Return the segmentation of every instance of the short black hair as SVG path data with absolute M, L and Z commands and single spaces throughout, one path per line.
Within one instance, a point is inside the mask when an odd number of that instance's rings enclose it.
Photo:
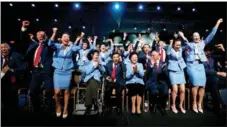
M 137 52 L 133 52 L 131 53 L 130 53 L 129 58 L 130 60 L 133 55 L 137 55 L 138 56 Z
M 99 51 L 97 50 L 91 50 L 88 54 L 87 56 L 88 60 L 92 60 L 92 56 L 96 53 L 100 54 L 99 53 Z
M 117 52 L 113 52 L 112 55 L 112 59 L 114 55 L 119 55 L 119 56 L 121 55 Z

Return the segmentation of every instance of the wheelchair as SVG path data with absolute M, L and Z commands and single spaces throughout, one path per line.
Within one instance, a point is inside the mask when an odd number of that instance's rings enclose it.
M 74 110 L 72 114 L 75 115 L 84 115 L 86 110 L 85 103 L 85 95 L 86 87 L 86 83 L 82 82 L 81 81 L 81 75 L 75 75 L 78 77 L 73 77 L 77 79 L 76 84 L 77 84 L 77 88 L 75 93 L 76 97 L 75 102 Z M 97 93 L 98 97 L 97 95 L 97 101 L 98 111 L 94 111 L 94 107 L 92 108 L 91 115 L 95 115 L 97 114 L 102 115 L 104 110 L 104 99 L 105 83 L 104 84 L 105 80 L 105 79 L 102 77 L 101 87 L 98 89 Z

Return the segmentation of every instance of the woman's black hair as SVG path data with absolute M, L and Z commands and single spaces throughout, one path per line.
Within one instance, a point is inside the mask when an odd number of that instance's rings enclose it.
M 151 48 L 149 44 L 144 44 L 142 48 L 143 52 L 144 50 L 144 48 L 146 45 L 150 47 L 148 48 Z
M 97 50 L 91 50 L 88 54 L 87 56 L 88 60 L 92 60 L 93 55 L 96 53 L 100 54 L 99 53 L 99 51 Z
M 129 58 L 131 61 L 131 57 L 134 55 L 137 55 L 138 58 L 138 54 L 136 52 L 132 52 L 131 54 L 130 52 Z
M 114 55 L 119 55 L 120 57 L 120 54 L 119 53 L 115 51 L 115 52 L 112 53 L 112 59 Z
M 172 47 L 174 47 L 175 43 L 178 41 L 182 42 L 181 41 L 181 39 L 175 39 L 174 41 L 173 39 Z

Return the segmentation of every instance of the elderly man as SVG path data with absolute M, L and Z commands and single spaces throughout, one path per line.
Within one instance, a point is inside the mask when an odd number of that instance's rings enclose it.
M 22 56 L 19 54 L 15 52 L 11 52 L 10 50 L 10 46 L 7 43 L 3 42 L 1 44 L 1 82 L 2 92 L 1 90 L 2 98 L 2 103 L 6 111 L 10 111 L 14 112 L 17 110 L 18 102 L 17 91 L 18 85 L 17 83 L 19 79 L 20 74 L 21 74 L 26 70 L 26 66 L 25 65 L 22 61 Z

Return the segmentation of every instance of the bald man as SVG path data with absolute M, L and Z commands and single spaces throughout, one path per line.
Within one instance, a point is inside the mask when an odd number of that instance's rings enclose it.
M 152 57 L 150 61 L 148 61 L 147 65 L 148 79 L 146 83 L 147 85 L 147 87 L 150 92 L 150 101 L 152 105 L 151 110 L 152 113 L 156 113 L 157 95 L 159 92 L 159 97 L 161 100 L 160 99 L 161 104 L 162 112 L 164 116 L 166 113 L 166 104 L 168 97 L 168 85 L 167 85 L 169 81 L 168 80 L 168 76 L 166 67 L 166 63 L 162 63 L 164 62 L 160 61 L 160 57 L 159 52 L 153 50 L 151 58 Z
M 25 65 L 22 61 L 22 57 L 20 54 L 13 52 L 11 52 L 10 47 L 7 43 L 3 42 L 1 44 L 1 85 L 1 92 L 2 96 L 1 97 L 3 106 L 4 106 L 3 110 L 9 112 L 9 111 L 15 113 L 16 110 L 17 112 L 18 102 L 17 92 L 18 86 L 20 84 L 17 84 L 19 80 L 21 74 L 26 70 L 26 66 Z

